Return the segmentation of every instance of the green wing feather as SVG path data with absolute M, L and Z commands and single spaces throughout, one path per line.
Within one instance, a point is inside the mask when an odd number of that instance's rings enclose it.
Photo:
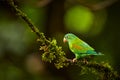
M 74 39 L 76 40 L 70 42 L 70 49 L 74 52 L 79 53 L 77 52 L 81 53 L 85 53 L 89 50 L 95 50 L 93 48 L 83 41 L 77 38 L 78 39 Z
M 77 59 L 81 57 L 82 57 L 93 54 L 95 53 L 96 55 L 96 53 L 93 48 L 83 41 L 79 39 L 77 39 L 75 40 L 70 42 L 70 46 L 69 46 L 71 51 L 74 53 Z M 90 52 L 92 53 L 88 53 L 88 51 Z

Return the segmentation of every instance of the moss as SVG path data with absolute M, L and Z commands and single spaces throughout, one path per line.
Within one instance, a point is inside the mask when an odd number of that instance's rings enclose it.
M 43 50 L 44 53 L 42 55 L 42 60 L 47 62 L 54 63 L 56 67 L 56 68 L 60 69 L 58 68 L 63 68 L 63 67 L 68 65 L 68 63 L 66 63 L 66 59 L 64 51 L 62 51 L 62 47 L 58 46 L 57 47 L 57 43 L 55 39 L 54 39 L 49 42 L 51 43 L 46 43 L 41 41 L 41 43 L 44 45 L 40 46 L 40 50 Z

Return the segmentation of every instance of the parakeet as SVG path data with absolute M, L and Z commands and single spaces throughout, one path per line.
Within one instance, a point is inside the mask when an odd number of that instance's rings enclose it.
M 75 35 L 71 33 L 69 33 L 65 35 L 63 39 L 64 42 L 68 42 L 69 47 L 72 52 L 74 53 L 75 57 L 73 60 L 73 62 L 78 59 L 86 56 L 93 55 L 104 55 L 100 53 L 97 53 L 92 47 L 82 40 L 80 39 Z

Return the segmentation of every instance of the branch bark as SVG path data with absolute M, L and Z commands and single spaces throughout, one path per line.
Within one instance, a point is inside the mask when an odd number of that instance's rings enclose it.
M 88 7 L 90 10 L 95 11 L 99 10 L 104 9 L 110 6 L 119 0 L 106 0 L 96 3 L 89 3 L 85 0 L 67 0 L 68 2 L 74 4 L 78 4 Z

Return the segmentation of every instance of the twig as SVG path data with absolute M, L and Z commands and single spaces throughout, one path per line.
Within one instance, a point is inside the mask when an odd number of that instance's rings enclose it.
M 34 24 L 31 20 L 32 19 L 29 19 L 25 13 L 24 13 L 19 9 L 18 9 L 13 0 L 7 0 L 8 3 L 15 12 L 15 14 L 22 18 L 28 25 L 30 27 L 33 32 L 35 32 L 37 36 L 49 43 L 50 43 L 50 41 L 46 39 L 43 33 L 41 32 L 39 32 L 39 30 Z
M 89 8 L 94 11 L 103 9 L 107 7 L 108 7 L 114 3 L 118 1 L 119 0 L 105 0 L 105 1 L 91 5 L 87 5 L 91 7 Z
M 107 7 L 108 7 L 114 3 L 118 1 L 119 0 L 105 0 L 97 3 L 93 3 L 92 5 L 92 3 L 88 3 L 87 0 L 67 0 L 68 2 L 74 4 L 78 4 L 88 7 L 90 10 L 95 11 L 99 10 L 104 9 Z

